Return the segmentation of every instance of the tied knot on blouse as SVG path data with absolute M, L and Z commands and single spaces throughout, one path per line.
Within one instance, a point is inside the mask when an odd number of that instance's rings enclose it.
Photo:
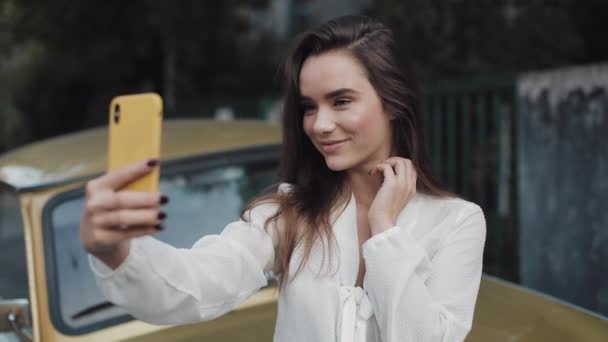
M 365 341 L 367 333 L 367 325 L 370 318 L 373 314 L 373 309 L 370 301 L 366 293 L 361 287 L 345 286 L 341 286 L 339 290 L 340 301 L 342 305 L 342 310 L 340 323 L 338 341 L 345 342 Z

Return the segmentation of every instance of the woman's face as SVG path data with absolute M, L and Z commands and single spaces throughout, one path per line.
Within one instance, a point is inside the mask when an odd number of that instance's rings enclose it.
M 389 117 L 384 111 L 381 99 L 367 78 L 363 67 L 352 57 L 344 52 L 337 51 L 309 57 L 304 61 L 300 74 L 301 103 L 303 110 L 303 123 L 304 131 L 318 151 L 324 156 L 327 166 L 333 171 L 351 170 L 367 172 L 377 164 L 390 156 L 391 146 L 391 131 Z

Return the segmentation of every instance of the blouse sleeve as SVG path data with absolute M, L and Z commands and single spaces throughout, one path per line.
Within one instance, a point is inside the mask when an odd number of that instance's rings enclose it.
M 369 239 L 363 246 L 363 252 L 366 268 L 365 286 L 373 308 L 383 341 L 389 342 L 406 341 L 463 341 L 471 329 L 475 304 L 479 287 L 482 270 L 482 262 L 486 231 L 486 226 L 483 211 L 476 205 L 469 203 L 456 223 L 456 228 L 447 235 L 431 261 L 425 250 L 415 239 L 398 225 Z
M 204 236 L 189 249 L 179 249 L 148 236 L 131 240 L 129 255 L 120 266 L 113 271 L 93 256 L 89 256 L 90 264 L 101 290 L 108 300 L 121 307 L 138 319 L 155 324 L 184 324 L 213 319 L 235 308 L 267 283 L 264 272 L 272 267 L 274 260 L 274 248 L 273 237 L 264 228 L 265 219 L 270 215 L 274 206 L 268 203 L 259 205 L 251 210 L 249 221 L 240 220 L 227 225 L 221 234 Z

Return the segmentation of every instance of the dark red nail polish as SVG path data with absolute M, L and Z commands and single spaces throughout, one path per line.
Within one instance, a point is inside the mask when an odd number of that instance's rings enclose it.
M 161 211 L 161 212 L 158 213 L 158 219 L 160 220 L 164 220 L 166 217 L 167 216 L 166 213 L 165 213 Z
M 158 160 L 154 159 L 150 159 L 149 161 L 148 159 L 147 166 L 149 167 L 153 167 L 158 165 Z
M 169 202 L 169 198 L 167 196 L 163 195 L 160 198 L 160 204 L 163 205 L 168 203 Z
M 153 227 L 155 228 L 155 229 L 159 231 L 161 231 L 165 228 L 161 225 L 157 225 Z

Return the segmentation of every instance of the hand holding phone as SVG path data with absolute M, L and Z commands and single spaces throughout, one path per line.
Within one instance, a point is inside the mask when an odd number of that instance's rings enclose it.
M 87 183 L 86 190 L 86 200 L 81 222 L 81 243 L 86 251 L 95 256 L 114 270 L 128 257 L 130 247 L 129 240 L 133 238 L 156 233 L 163 229 L 162 224 L 167 215 L 160 209 L 162 205 L 168 202 L 168 198 L 158 192 L 161 131 L 162 119 L 162 99 L 156 94 L 141 94 L 115 97 L 111 102 L 110 109 L 108 162 L 107 173 Z

